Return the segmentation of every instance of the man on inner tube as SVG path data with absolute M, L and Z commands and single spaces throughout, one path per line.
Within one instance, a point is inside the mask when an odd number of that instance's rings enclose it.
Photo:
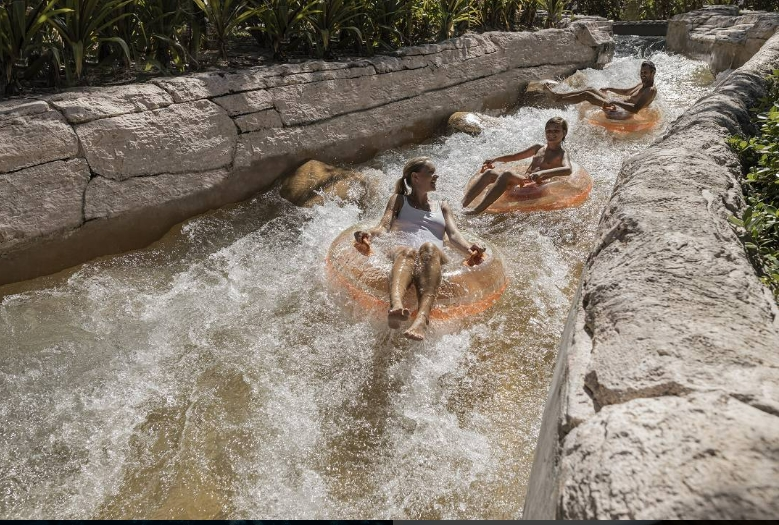
M 544 89 L 555 101 L 574 104 L 586 101 L 601 107 L 609 118 L 623 118 L 631 115 L 648 106 L 654 99 L 657 93 L 654 83 L 656 67 L 652 61 L 644 60 L 640 68 L 640 83 L 630 88 L 618 88 L 608 87 L 600 89 L 589 88 L 565 93 L 557 93 L 552 90 L 549 83 L 544 83 Z M 605 92 L 611 92 L 625 98 L 621 100 L 614 99 Z M 618 113 L 623 113 L 620 109 L 629 113 L 624 116 L 620 117 Z

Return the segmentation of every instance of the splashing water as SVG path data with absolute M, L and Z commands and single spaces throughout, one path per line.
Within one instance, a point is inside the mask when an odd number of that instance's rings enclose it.
M 359 168 L 382 188 L 368 209 L 330 199 L 311 209 L 295 208 L 273 191 L 188 221 L 151 248 L 88 263 L 74 270 L 19 286 L 0 301 L 0 518 L 480 518 L 519 518 L 560 333 L 600 216 L 623 159 L 644 149 L 666 125 L 707 91 L 712 78 L 704 64 L 654 50 L 662 123 L 657 130 L 641 138 L 621 139 L 579 121 L 577 109 L 524 109 L 499 119 L 479 137 L 456 134 L 400 151 L 388 151 Z M 432 324 L 427 342 L 411 343 L 375 319 L 360 319 L 327 284 L 323 263 L 330 241 L 355 222 L 378 219 L 405 160 L 416 155 L 432 156 L 440 176 L 437 197 L 451 201 L 463 232 L 492 240 L 503 251 L 511 283 L 496 306 L 456 326 Z M 544 122 L 559 114 L 571 125 L 564 147 L 595 179 L 592 195 L 582 207 L 554 212 L 464 217 L 459 214 L 462 189 L 484 159 L 517 151 L 542 140 Z M 627 86 L 638 82 L 639 57 L 619 55 L 606 69 L 577 72 L 587 84 Z

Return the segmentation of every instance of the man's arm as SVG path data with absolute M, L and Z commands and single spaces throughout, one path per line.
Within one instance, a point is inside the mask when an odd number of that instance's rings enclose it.
M 636 113 L 651 103 L 655 96 L 656 92 L 656 88 L 653 86 L 649 89 L 643 90 L 634 101 L 630 102 L 626 101 L 616 101 L 618 100 L 611 101 L 611 104 L 626 110 L 632 113 Z
M 636 85 L 628 88 L 619 88 L 609 87 L 603 88 L 603 91 L 611 92 L 622 95 L 629 95 L 643 84 L 640 83 Z

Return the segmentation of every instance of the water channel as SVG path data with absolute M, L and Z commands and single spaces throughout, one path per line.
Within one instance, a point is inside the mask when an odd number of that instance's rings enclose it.
M 0 518 L 144 518 L 519 519 L 558 342 L 598 220 L 624 158 L 644 149 L 675 118 L 709 90 L 713 79 L 705 64 L 662 52 L 656 41 L 618 37 L 618 54 L 608 68 L 578 72 L 579 80 L 596 86 L 636 84 L 642 53 L 657 63 L 658 104 L 664 115 L 659 128 L 640 138 L 623 139 L 579 120 L 578 108 L 552 109 L 524 108 L 495 120 L 480 137 L 456 133 L 398 151 L 388 151 L 358 168 L 377 182 L 378 194 L 366 207 L 333 199 L 311 209 L 294 207 L 273 191 L 190 220 L 147 249 L 94 261 L 65 272 L 0 290 Z M 380 320 L 362 318 L 328 285 L 323 262 L 329 243 L 352 223 L 378 218 L 406 159 L 420 154 L 432 157 L 440 173 L 438 197 L 452 202 L 462 231 L 489 239 L 502 250 L 511 281 L 505 294 L 493 308 L 458 324 L 434 324 L 425 343 L 409 342 Z M 591 198 L 579 208 L 550 212 L 462 217 L 459 202 L 464 185 L 484 159 L 517 151 L 543 140 L 543 123 L 555 114 L 565 117 L 571 127 L 565 144 L 572 157 L 594 177 Z

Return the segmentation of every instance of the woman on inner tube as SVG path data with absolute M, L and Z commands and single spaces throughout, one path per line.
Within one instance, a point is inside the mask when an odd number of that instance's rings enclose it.
M 372 238 L 387 232 L 398 232 L 400 243 L 391 250 L 393 264 L 390 276 L 390 305 L 388 315 L 388 325 L 392 328 L 398 328 L 401 322 L 409 319 L 410 311 L 402 303 L 403 296 L 413 281 L 416 287 L 418 303 L 418 312 L 413 324 L 403 333 L 406 337 L 416 340 L 424 339 L 429 317 L 442 277 L 442 265 L 448 261 L 442 250 L 444 235 L 448 236 L 450 243 L 465 253 L 470 253 L 472 263 L 478 263 L 486 249 L 476 244 L 469 244 L 458 230 L 448 203 L 429 199 L 429 192 L 435 191 L 438 176 L 430 157 L 418 157 L 408 161 L 404 167 L 402 176 L 396 183 L 395 192 L 390 198 L 379 224 L 373 228 L 355 232 L 355 240 L 369 248 Z

